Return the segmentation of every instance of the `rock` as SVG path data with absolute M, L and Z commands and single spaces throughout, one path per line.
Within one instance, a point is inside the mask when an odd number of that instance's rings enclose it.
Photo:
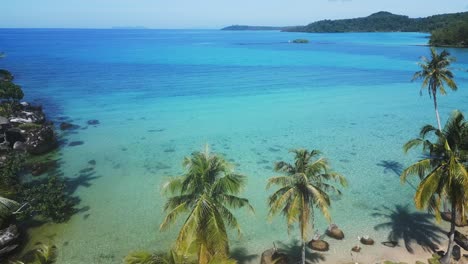
M 4 255 L 10 252 L 15 249 L 18 245 L 14 243 L 18 238 L 19 237 L 19 233 L 17 228 L 15 225 L 11 225 L 7 228 L 2 230 L 0 230 L 0 256 Z
M 441 217 L 444 221 L 451 222 L 452 217 L 451 212 L 443 212 L 442 214 L 441 212 Z M 461 217 L 457 217 L 456 222 L 455 220 L 455 225 L 458 227 L 463 227 L 468 226 L 468 221 L 462 222 L 462 221 Z
M 56 161 L 45 161 L 47 162 L 42 162 L 34 164 L 31 167 L 31 174 L 34 176 L 38 176 L 43 174 L 57 167 L 57 165 Z
M 88 120 L 87 123 L 89 125 L 96 125 L 100 124 L 99 120 L 98 120 L 92 119 L 94 120 Z
M 456 259 L 454 260 L 459 261 L 461 257 L 461 251 L 460 246 L 456 245 L 454 246 L 453 247 L 452 255 L 453 259 Z
M 96 161 L 95 160 L 91 160 L 87 162 L 89 163 L 88 164 L 93 166 L 96 165 Z
M 351 250 L 352 251 L 358 253 L 361 251 L 361 247 L 358 245 L 354 246 Z
M 386 242 L 381 242 L 381 244 L 387 246 L 387 247 L 391 247 L 392 248 L 397 246 L 398 244 L 398 242 L 396 241 L 384 241 Z
M 8 121 L 10 120 L 5 117 L 1 116 L 0 116 L 0 126 L 7 125 L 11 122 Z
M 457 244 L 462 248 L 466 250 L 468 250 L 468 237 L 460 233 L 459 231 L 455 230 L 455 235 L 454 239 L 456 243 Z
M 24 151 L 26 150 L 26 146 L 24 142 L 18 141 L 16 141 L 13 145 L 13 149 L 16 150 L 20 151 Z
M 288 258 L 286 254 L 278 252 L 278 250 L 274 248 L 273 248 L 263 252 L 261 258 L 261 264 L 288 264 Z
M 18 141 L 23 142 L 26 140 L 20 129 L 16 128 L 9 128 L 5 133 L 6 138 L 4 139 L 10 143 L 10 147 L 13 147 L 14 143 Z
M 62 122 L 60 125 L 60 129 L 63 130 L 69 130 L 75 128 L 75 125 L 72 124 L 67 122 Z
M 329 250 L 329 246 L 328 242 L 325 241 L 320 239 L 316 240 L 312 239 L 308 244 L 308 247 L 316 251 L 325 252 Z
M 365 237 L 361 237 L 360 240 L 361 243 L 365 245 L 374 245 L 375 241 L 374 243 L 374 240 L 366 236 Z
M 46 153 L 57 148 L 58 144 L 54 131 L 51 125 L 43 125 L 41 128 L 28 132 L 27 138 L 25 143 L 28 153 L 35 155 L 38 155 Z
M 82 141 L 73 141 L 69 143 L 68 146 L 77 146 L 82 145 L 85 143 Z
M 344 238 L 344 234 L 342 230 L 338 228 L 338 226 L 332 223 L 326 231 L 326 235 L 327 235 L 332 238 L 339 240 L 345 239 Z

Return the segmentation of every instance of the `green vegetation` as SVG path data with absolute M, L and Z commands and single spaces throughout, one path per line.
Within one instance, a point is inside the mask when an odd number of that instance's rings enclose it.
M 20 86 L 13 83 L 13 75 L 8 71 L 0 68 L 0 115 L 8 115 L 12 113 L 15 104 L 25 96 Z M 3 53 L 0 53 L 0 58 L 4 57 Z
M 309 40 L 305 39 L 296 39 L 291 42 L 293 43 L 304 44 L 309 43 Z
M 23 123 L 18 126 L 18 128 L 19 128 L 23 130 L 30 131 L 30 130 L 34 130 L 38 129 L 42 127 L 42 125 L 34 123 Z
M 468 22 L 464 21 L 455 22 L 449 25 L 435 30 L 431 32 L 431 37 L 429 43 L 434 46 L 443 46 L 464 47 L 468 47 Z
M 454 240 L 455 222 L 457 217 L 461 217 L 462 221 L 466 221 L 465 214 L 467 207 L 467 198 L 465 190 L 468 189 L 468 173 L 466 167 L 466 163 L 468 160 L 468 123 L 461 112 L 455 111 L 447 122 L 442 131 L 430 125 L 424 126 L 420 132 L 420 137 L 409 141 L 404 146 L 405 153 L 412 148 L 421 146 L 427 157 L 406 168 L 401 175 L 401 179 L 404 183 L 409 175 L 416 175 L 420 177 L 421 181 L 416 191 L 414 201 L 417 208 L 422 209 L 427 208 L 436 215 L 436 219 L 441 220 L 440 206 L 444 201 L 448 201 L 451 206 L 451 226 L 449 234 L 449 243 L 447 252 L 441 260 L 441 264 L 449 264 Z M 428 138 L 436 138 L 436 142 L 431 142 Z
M 437 91 L 442 95 L 446 95 L 445 85 L 456 92 L 457 86 L 453 78 L 454 76 L 452 72 L 449 68 L 450 64 L 455 60 L 453 57 L 450 57 L 450 53 L 444 50 L 439 54 L 435 49 L 436 48 L 431 48 L 431 60 L 423 56 L 419 65 L 421 70 L 415 73 L 413 77 L 413 81 L 418 79 L 422 79 L 422 84 L 421 91 L 422 93 L 422 89 L 428 89 L 429 96 L 433 98 L 434 106 L 439 130 L 442 130 L 440 120 L 437 103 Z
M 230 210 L 245 207 L 254 212 L 248 200 L 237 196 L 245 185 L 246 176 L 233 173 L 231 165 L 220 156 L 210 154 L 208 150 L 197 152 L 184 159 L 183 165 L 187 171 L 183 176 L 172 179 L 164 185 L 164 192 L 172 195 L 165 204 L 166 217 L 160 227 L 161 231 L 167 229 L 182 214 L 188 214 L 176 240 L 175 251 L 182 255 L 197 255 L 196 263 L 202 264 L 213 263 L 228 263 L 229 251 L 229 244 L 227 232 L 228 227 L 236 229 L 240 236 L 241 232 L 237 219 Z
M 449 14 L 436 15 L 423 18 L 409 18 L 408 16 L 398 15 L 383 11 L 381 12 L 375 13 L 367 17 L 349 19 L 331 20 L 324 20 L 315 22 L 305 26 L 291 27 L 284 29 L 284 31 L 295 32 L 331 33 L 346 32 L 431 32 L 437 29 L 443 28 L 461 21 L 468 21 L 468 12 Z
M 15 264 L 52 264 L 56 262 L 57 258 L 57 248 L 55 245 L 51 245 L 42 243 L 37 243 L 35 248 L 31 251 L 26 254 L 24 258 L 29 260 L 19 260 L 11 261 L 8 263 Z
M 307 230 L 314 230 L 313 225 L 313 208 L 317 207 L 329 222 L 331 219 L 328 209 L 330 206 L 330 200 L 328 192 L 342 193 L 336 187 L 325 182 L 332 180 L 337 180 L 342 186 L 346 186 L 346 181 L 344 177 L 337 173 L 331 172 L 327 160 L 323 158 L 318 158 L 320 152 L 316 150 L 309 151 L 304 149 L 291 150 L 295 155 L 295 162 L 293 165 L 283 161 L 275 163 L 275 171 L 284 173 L 288 176 L 281 176 L 273 177 L 268 180 L 267 189 L 274 185 L 280 188 L 269 197 L 268 201 L 270 208 L 270 218 L 282 211 L 286 219 L 289 232 L 293 225 L 297 222 L 299 226 L 302 243 L 302 263 L 305 264 L 305 250 L 307 239 Z

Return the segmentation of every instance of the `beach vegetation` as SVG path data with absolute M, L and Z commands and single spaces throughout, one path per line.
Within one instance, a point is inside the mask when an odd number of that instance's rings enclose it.
M 335 180 L 340 186 L 346 186 L 347 182 L 344 176 L 330 170 L 330 166 L 326 158 L 320 157 L 321 153 L 316 150 L 309 151 L 305 149 L 296 149 L 291 151 L 294 155 L 294 163 L 292 164 L 282 161 L 275 163 L 274 171 L 286 174 L 283 176 L 276 176 L 269 179 L 267 185 L 267 189 L 277 185 L 278 189 L 268 198 L 268 203 L 270 208 L 269 213 L 270 218 L 281 212 L 286 219 L 288 232 L 292 229 L 293 225 L 297 223 L 299 227 L 302 248 L 301 263 L 305 264 L 305 253 L 308 236 L 314 228 L 314 208 L 318 209 L 328 221 L 331 221 L 329 210 L 331 204 L 329 193 L 341 194 L 341 191 L 334 185 L 329 183 L 330 180 Z
M 246 183 L 246 177 L 240 174 L 235 173 L 231 165 L 223 157 L 210 153 L 207 147 L 204 152 L 196 152 L 184 159 L 183 166 L 186 172 L 182 176 L 171 179 L 163 186 L 163 192 L 170 195 L 164 207 L 167 214 L 160 226 L 160 230 L 165 230 L 175 223 L 176 219 L 186 214 L 186 216 L 175 243 L 175 251 L 180 255 L 187 256 L 196 255 L 196 263 L 205 264 L 214 262 L 219 263 L 229 263 L 229 241 L 227 231 L 231 227 L 241 234 L 240 226 L 231 209 L 246 208 L 252 212 L 254 211 L 248 200 L 238 196 Z
M 454 76 L 450 68 L 451 63 L 455 61 L 455 58 L 450 56 L 449 52 L 445 50 L 439 53 L 435 48 L 430 48 L 431 58 L 421 57 L 421 61 L 419 63 L 421 70 L 417 72 L 413 75 L 413 81 L 420 79 L 422 80 L 422 84 L 420 94 L 422 94 L 422 89 L 427 89 L 429 96 L 433 99 L 437 122 L 439 130 L 442 130 L 437 102 L 437 93 L 444 95 L 447 93 L 446 87 L 454 91 L 457 91 L 457 86 L 454 80 Z
M 420 137 L 409 141 L 404 146 L 404 151 L 407 152 L 411 149 L 417 147 L 421 147 L 425 157 L 404 170 L 401 175 L 402 182 L 406 182 L 408 176 L 417 175 L 421 180 L 417 188 L 414 200 L 415 206 L 419 209 L 427 209 L 434 214 L 439 222 L 441 218 L 441 206 L 444 201 L 448 201 L 451 206 L 451 213 L 449 237 L 449 244 L 445 255 L 441 258 L 441 263 L 445 264 L 449 263 L 454 242 L 455 222 L 458 217 L 463 222 L 467 221 L 465 211 L 467 208 L 468 195 L 466 191 L 468 188 L 468 174 L 466 166 L 467 156 L 468 123 L 460 111 L 454 111 L 442 130 L 440 130 L 430 125 L 424 126 L 420 132 Z

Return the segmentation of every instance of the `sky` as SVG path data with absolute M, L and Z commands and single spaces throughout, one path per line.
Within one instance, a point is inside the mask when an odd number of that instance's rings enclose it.
M 468 11 L 468 0 L 320 0 L 184 0 L 13 0 L 5 1 L 1 4 L 0 28 L 102 28 L 136 26 L 141 26 L 151 28 L 185 28 L 189 29 L 208 28 L 217 28 L 234 24 L 251 25 L 266 25 L 279 26 L 304 25 L 317 20 L 362 17 L 378 11 L 387 11 L 412 17 L 422 17 L 436 14 Z

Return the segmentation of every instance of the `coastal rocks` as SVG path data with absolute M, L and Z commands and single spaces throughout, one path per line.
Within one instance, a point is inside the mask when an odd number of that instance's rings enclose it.
M 68 146 L 77 146 L 82 145 L 85 143 L 82 141 L 73 141 L 69 143 Z
M 15 225 L 11 225 L 7 228 L 2 230 L 0 230 L 0 256 L 7 255 L 5 254 L 9 253 L 14 250 L 19 245 L 14 242 L 19 238 L 19 233 L 17 228 Z
M 398 244 L 398 242 L 396 241 L 384 241 L 386 242 L 381 242 L 382 245 L 393 248 L 397 246 Z
M 316 251 L 325 252 L 329 250 L 329 243 L 323 240 L 319 239 L 315 240 L 315 238 L 308 243 L 308 247 Z
M 12 123 L 30 123 L 43 124 L 46 120 L 45 115 L 42 110 L 42 106 L 32 106 L 28 104 L 21 104 L 21 109 L 13 113 L 12 116 L 9 121 Z
M 18 141 L 16 141 L 13 145 L 13 149 L 19 151 L 24 151 L 26 150 L 26 146 L 24 142 Z
M 455 234 L 454 241 L 462 248 L 466 250 L 468 250 L 468 237 L 460 233 L 459 231 L 455 230 Z
M 375 243 L 373 239 L 372 239 L 367 236 L 362 237 L 360 238 L 360 242 L 365 245 L 374 245 L 374 243 Z
M 51 125 L 44 125 L 37 129 L 28 132 L 27 138 L 25 143 L 26 145 L 26 149 L 30 154 L 37 155 L 44 154 L 48 152 L 57 148 L 58 144 L 55 135 L 54 131 Z
M 335 239 L 340 240 L 344 239 L 344 234 L 342 230 L 338 228 L 338 226 L 334 224 L 331 224 L 326 231 L 326 235 L 330 237 Z
M 262 253 L 261 260 L 261 264 L 288 264 L 288 258 L 286 254 L 279 252 L 278 251 L 276 248 L 272 248 L 268 250 L 267 250 Z
M 13 147 L 15 142 L 19 141 L 20 142 L 25 142 L 26 139 L 25 138 L 20 129 L 16 128 L 9 128 L 9 129 L 5 131 L 5 139 L 10 143 L 10 147 Z
M 60 130 L 64 131 L 65 130 L 69 130 L 78 129 L 79 127 L 80 126 L 71 123 L 65 122 L 61 122 L 59 126 Z

